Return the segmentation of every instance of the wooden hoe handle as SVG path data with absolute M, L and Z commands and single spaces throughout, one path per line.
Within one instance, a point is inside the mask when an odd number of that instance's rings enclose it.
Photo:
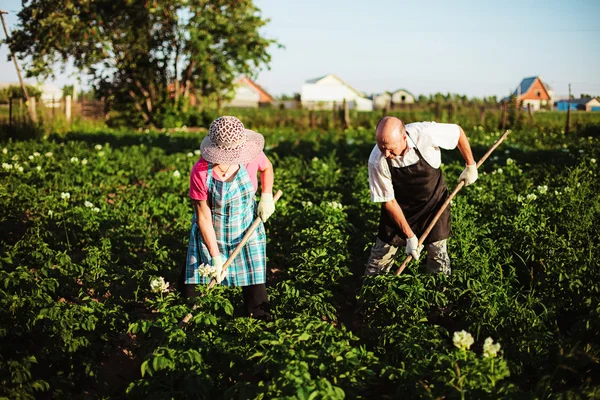
M 249 240 L 252 235 L 261 222 L 261 218 L 257 217 L 253 222 L 246 232 L 240 243 L 239 243 L 223 265 L 222 270 L 224 273 L 231 264 L 233 262 L 244 246 Z M 192 313 L 188 313 L 184 319 L 178 325 L 182 326 L 186 325 L 192 317 Z M 277 202 L 282 195 L 282 191 L 278 190 L 273 197 L 274 202 Z M 216 278 L 213 277 L 208 286 L 208 290 L 212 289 L 217 283 Z M 198 306 L 195 304 L 192 310 L 196 310 Z
M 418 246 L 421 246 L 427 237 L 446 208 L 447 208 L 451 201 L 456 195 L 465 185 L 464 180 L 459 182 L 459 183 L 440 208 L 433 219 L 419 239 Z M 506 138 L 510 132 L 508 129 L 497 141 L 484 155 L 477 163 L 476 166 L 478 168 L 483 164 L 490 155 Z M 412 260 L 412 255 L 409 254 L 404 260 L 402 264 L 398 269 L 395 274 L 397 275 L 401 274 L 406 267 L 408 263 Z

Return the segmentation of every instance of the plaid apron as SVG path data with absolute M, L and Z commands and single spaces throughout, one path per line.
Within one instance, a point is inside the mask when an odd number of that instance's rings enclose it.
M 208 163 L 208 176 L 207 180 L 208 194 L 208 202 L 211 209 L 212 221 L 216 236 L 217 243 L 221 254 L 226 260 L 240 242 L 255 218 L 257 213 L 254 188 L 245 167 L 241 165 L 233 181 L 229 182 L 220 181 L 212 177 L 212 163 Z M 226 276 L 220 285 L 228 286 L 246 286 L 266 283 L 266 237 L 262 221 L 258 227 L 232 263 L 227 269 Z M 192 217 L 192 225 L 186 263 L 185 284 L 208 284 L 213 277 L 202 277 L 198 272 L 198 267 L 202 264 L 210 264 L 211 258 L 208 247 L 204 244 L 195 213 Z

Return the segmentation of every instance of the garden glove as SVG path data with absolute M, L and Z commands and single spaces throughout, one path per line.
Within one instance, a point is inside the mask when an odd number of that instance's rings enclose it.
M 224 260 L 222 255 L 217 255 L 219 256 L 212 257 L 211 263 L 212 265 L 215 269 L 215 274 L 214 276 L 216 280 L 219 285 L 221 283 L 225 276 L 223 269 Z
M 471 164 L 473 165 L 467 165 L 459 177 L 459 182 L 463 181 L 464 179 L 465 183 L 465 187 L 473 183 L 477 180 L 478 176 L 478 173 L 476 164 Z
M 262 193 L 258 207 L 258 215 L 264 223 L 270 217 L 274 212 L 275 206 L 272 193 Z
M 418 245 L 418 239 L 416 235 L 411 236 L 413 237 L 407 239 L 406 242 L 406 254 L 412 256 L 414 260 L 418 260 L 420 256 L 420 253 L 423 248 L 423 245 L 419 246 Z

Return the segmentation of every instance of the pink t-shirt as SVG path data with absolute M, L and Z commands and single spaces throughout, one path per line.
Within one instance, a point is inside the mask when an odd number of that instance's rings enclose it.
M 191 198 L 195 200 L 208 200 L 208 194 L 207 182 L 208 174 L 208 162 L 201 157 L 198 162 L 192 167 L 190 178 L 190 188 L 189 193 Z M 258 189 L 257 172 L 265 168 L 268 160 L 265 154 L 261 151 L 257 157 L 249 163 L 245 165 L 245 167 L 250 178 L 255 191 Z M 221 180 L 221 178 L 215 173 L 213 168 L 213 179 Z

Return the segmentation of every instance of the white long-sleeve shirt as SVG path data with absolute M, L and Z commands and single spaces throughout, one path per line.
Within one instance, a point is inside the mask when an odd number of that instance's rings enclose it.
M 434 168 L 439 168 L 441 164 L 441 155 L 440 148 L 448 150 L 456 148 L 460 134 L 459 126 L 455 124 L 447 124 L 432 122 L 419 122 L 405 125 L 409 136 L 407 140 L 408 150 L 404 156 L 398 156 L 390 160 L 392 167 L 403 167 L 415 164 L 419 158 L 414 148 L 416 144 L 424 159 Z M 369 183 L 372 202 L 386 202 L 395 198 L 391 175 L 387 162 L 376 144 L 370 155 L 368 163 Z

